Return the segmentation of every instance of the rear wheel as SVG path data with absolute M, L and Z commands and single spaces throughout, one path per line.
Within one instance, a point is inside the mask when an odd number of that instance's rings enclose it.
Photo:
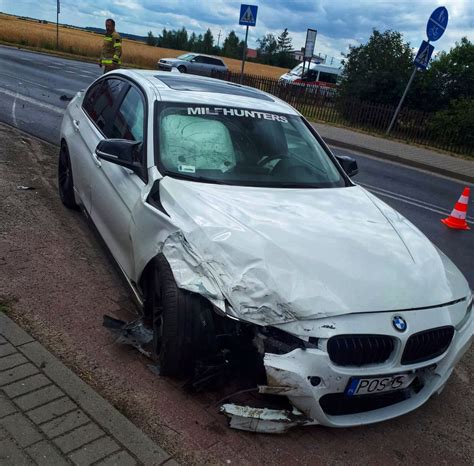
M 64 141 L 62 141 L 58 161 L 58 184 L 60 197 L 63 204 L 68 208 L 77 210 L 78 206 L 75 200 L 73 178 L 70 158 L 67 145 Z
M 214 325 L 211 306 L 209 302 L 200 296 L 178 288 L 168 262 L 163 255 L 159 255 L 155 260 L 149 283 L 152 300 L 153 328 L 154 333 L 153 348 L 162 375 L 180 377 L 191 375 L 196 361 L 207 356 L 215 351 L 215 338 Z

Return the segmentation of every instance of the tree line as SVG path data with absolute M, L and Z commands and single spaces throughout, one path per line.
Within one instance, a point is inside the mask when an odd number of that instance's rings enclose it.
M 197 34 L 193 32 L 189 34 L 185 27 L 177 30 L 168 30 L 164 28 L 159 36 L 155 36 L 152 31 L 148 31 L 147 41 L 147 45 L 186 51 L 218 55 L 231 58 L 241 59 L 243 54 L 244 43 L 232 29 L 224 39 L 221 46 L 216 43 L 213 35 L 209 27 L 204 34 Z M 257 57 L 248 59 L 256 62 L 270 65 L 290 68 L 294 66 L 298 63 L 291 53 L 293 48 L 291 37 L 286 27 L 280 35 L 267 34 L 257 40 L 258 45 L 257 50 Z
M 403 106 L 407 108 L 435 113 L 432 123 L 439 131 L 462 135 L 466 143 L 474 145 L 474 44 L 464 37 L 447 52 L 442 51 L 431 60 L 427 70 L 417 72 Z M 351 47 L 343 60 L 344 67 L 338 95 L 340 102 L 356 99 L 365 102 L 394 105 L 398 104 L 414 67 L 413 61 L 417 50 L 413 50 L 410 44 L 404 40 L 402 34 L 396 31 L 388 30 L 383 32 L 374 29 L 367 43 Z

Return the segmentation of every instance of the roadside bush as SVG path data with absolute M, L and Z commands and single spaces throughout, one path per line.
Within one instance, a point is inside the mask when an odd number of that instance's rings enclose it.
M 433 117 L 430 122 L 430 126 L 433 131 L 437 133 L 440 140 L 447 142 L 454 140 L 463 145 L 471 148 L 470 154 L 474 156 L 474 99 L 469 98 L 452 100 L 449 106 L 446 110 L 438 111 Z

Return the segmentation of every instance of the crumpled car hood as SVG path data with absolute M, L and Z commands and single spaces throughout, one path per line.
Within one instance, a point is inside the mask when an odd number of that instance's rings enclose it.
M 167 237 L 162 250 L 169 262 L 179 287 L 204 295 L 225 312 L 238 318 L 261 325 L 268 325 L 351 313 L 409 309 L 442 304 L 466 296 L 469 292 L 468 284 L 456 267 L 415 227 L 395 211 L 359 186 L 327 189 L 281 189 L 215 185 L 181 180 L 166 177 L 160 181 L 160 197 L 163 206 L 181 231 Z

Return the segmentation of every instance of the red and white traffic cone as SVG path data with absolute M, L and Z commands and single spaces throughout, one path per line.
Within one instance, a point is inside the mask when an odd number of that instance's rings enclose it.
M 465 187 L 462 194 L 459 199 L 451 213 L 449 217 L 441 220 L 447 226 L 454 229 L 469 230 L 470 228 L 466 222 L 466 218 L 468 206 L 470 191 L 470 187 Z

